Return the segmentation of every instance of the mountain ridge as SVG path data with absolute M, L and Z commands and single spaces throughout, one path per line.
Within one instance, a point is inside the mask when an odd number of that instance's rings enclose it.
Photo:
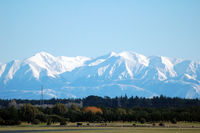
M 80 56 L 72 57 L 58 56 L 56 57 L 46 52 L 42 51 L 22 61 L 16 60 L 10 62 L 6 64 L 0 64 L 0 98 L 40 98 L 40 86 L 42 85 L 46 88 L 44 93 L 46 98 L 56 97 L 60 98 L 75 97 L 85 97 L 91 94 L 102 96 L 111 96 L 111 97 L 123 95 L 149 97 L 160 95 L 164 95 L 172 97 L 195 98 L 200 98 L 200 62 L 166 57 L 164 56 L 151 56 L 147 57 L 141 54 L 130 51 L 125 51 L 118 53 L 113 52 L 94 58 Z

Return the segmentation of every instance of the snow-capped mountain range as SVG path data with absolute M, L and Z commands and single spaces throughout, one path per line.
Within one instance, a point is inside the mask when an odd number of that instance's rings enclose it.
M 89 95 L 109 96 L 111 97 L 127 95 L 128 96 L 150 97 L 162 95 L 173 97 L 196 98 L 200 98 L 200 62 L 180 59 L 176 59 L 160 56 L 153 56 L 147 57 L 137 53 L 124 51 L 126 52 L 116 53 L 112 52 L 106 55 L 95 58 L 91 58 L 79 56 L 75 57 L 67 57 L 63 56 L 55 57 L 49 53 L 43 52 L 38 53 L 31 57 L 22 61 L 15 60 L 5 64 L 0 63 L 0 98 L 18 98 L 39 99 L 41 94 L 41 85 L 44 89 L 44 98 L 51 98 L 53 97 L 60 98 L 79 97 L 77 98 L 85 97 Z

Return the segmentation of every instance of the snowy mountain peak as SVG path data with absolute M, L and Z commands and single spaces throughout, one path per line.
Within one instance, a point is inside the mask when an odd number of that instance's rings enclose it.
M 44 52 L 40 52 L 31 57 L 26 60 L 25 59 L 25 63 L 29 64 L 34 74 L 37 79 L 39 78 L 41 72 L 44 70 L 47 72 L 47 75 L 52 77 L 55 78 L 56 76 L 57 75 L 67 71 L 71 71 L 76 68 L 84 65 L 86 61 L 90 60 L 90 58 L 86 57 L 79 56 L 75 57 L 69 57 L 61 56 L 55 57 L 52 55 L 48 53 Z
M 40 52 L 35 54 L 35 55 L 46 56 L 53 56 L 51 54 L 44 51 L 42 51 Z
M 109 53 L 110 56 L 108 57 L 117 56 L 117 53 L 116 53 L 112 51 L 112 52 Z
M 145 65 L 143 66 L 148 66 L 149 64 L 149 59 L 145 56 L 144 55 L 133 52 L 126 51 L 124 52 L 119 53 L 119 56 L 123 57 L 123 58 L 131 61 L 137 63 Z
M 46 52 L 41 52 L 37 53 L 31 57 L 26 60 L 28 60 L 36 62 L 40 61 L 44 60 L 42 61 L 47 61 L 48 63 L 48 61 L 53 59 L 56 58 L 52 55 Z
M 118 56 L 118 54 L 112 51 L 113 52 L 109 52 L 108 54 L 95 58 L 98 59 L 107 59 L 113 57 Z

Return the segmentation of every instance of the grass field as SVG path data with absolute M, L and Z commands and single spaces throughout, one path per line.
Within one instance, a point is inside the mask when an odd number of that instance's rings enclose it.
M 30 133 L 28 132 L 35 133 L 200 133 L 200 128 L 146 128 L 148 127 L 143 128 L 137 127 L 138 128 L 130 127 L 121 127 L 113 128 L 115 127 L 109 128 L 110 127 L 104 128 L 94 128 L 96 127 L 91 128 L 85 127 L 80 128 L 75 128 L 57 127 L 45 127 L 47 128 L 41 127 L 14 127 L 12 128 L 2 129 L 1 128 L 0 133 L 6 132 L 4 133 L 18 133 L 23 132 Z
M 90 126 L 76 127 L 76 123 L 69 123 L 68 126 L 60 126 L 57 124 L 55 124 L 51 126 L 47 126 L 44 124 L 36 125 L 32 125 L 25 123 L 22 124 L 18 126 L 0 126 L 0 133 L 30 133 L 28 132 L 35 133 L 200 133 L 200 123 L 190 123 L 180 122 L 176 124 L 167 123 L 167 122 L 164 124 L 168 126 L 162 127 L 156 126 L 154 127 L 150 124 L 147 123 L 143 124 L 136 123 L 136 125 L 142 126 L 146 126 L 144 127 L 135 127 L 131 126 L 134 123 L 128 123 L 116 122 L 114 123 L 108 123 L 107 127 L 99 127 L 97 126 L 101 124 L 99 123 L 90 123 Z M 86 126 L 87 123 L 82 124 Z M 131 127 L 122 127 L 124 126 L 129 126 Z M 158 124 L 157 122 L 156 125 Z

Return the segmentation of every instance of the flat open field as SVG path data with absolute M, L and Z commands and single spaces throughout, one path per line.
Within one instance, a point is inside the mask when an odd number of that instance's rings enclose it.
M 144 128 L 138 127 L 116 127 L 118 128 L 111 127 L 113 128 L 107 127 L 98 128 L 94 127 L 93 128 L 85 127 L 78 127 L 76 128 L 60 127 L 22 127 L 18 128 L 14 127 L 13 127 L 5 129 L 5 128 L 2 129 L 1 127 L 0 133 L 200 133 L 200 128 L 154 128 L 142 127 Z
M 112 123 L 107 123 L 107 127 L 98 127 L 102 124 L 100 123 L 90 123 L 87 127 L 87 123 L 83 123 L 83 127 L 76 127 L 76 123 L 70 123 L 69 122 L 67 126 L 59 126 L 58 123 L 50 126 L 46 126 L 45 124 L 35 125 L 24 123 L 18 126 L 0 126 L 0 133 L 200 133 L 200 123 L 190 123 L 180 122 L 176 124 L 165 123 L 165 127 L 159 127 L 157 122 L 155 126 L 151 126 L 153 125 L 149 123 L 142 124 L 136 123 L 137 127 L 132 127 L 133 123 L 128 123 L 116 122 Z

